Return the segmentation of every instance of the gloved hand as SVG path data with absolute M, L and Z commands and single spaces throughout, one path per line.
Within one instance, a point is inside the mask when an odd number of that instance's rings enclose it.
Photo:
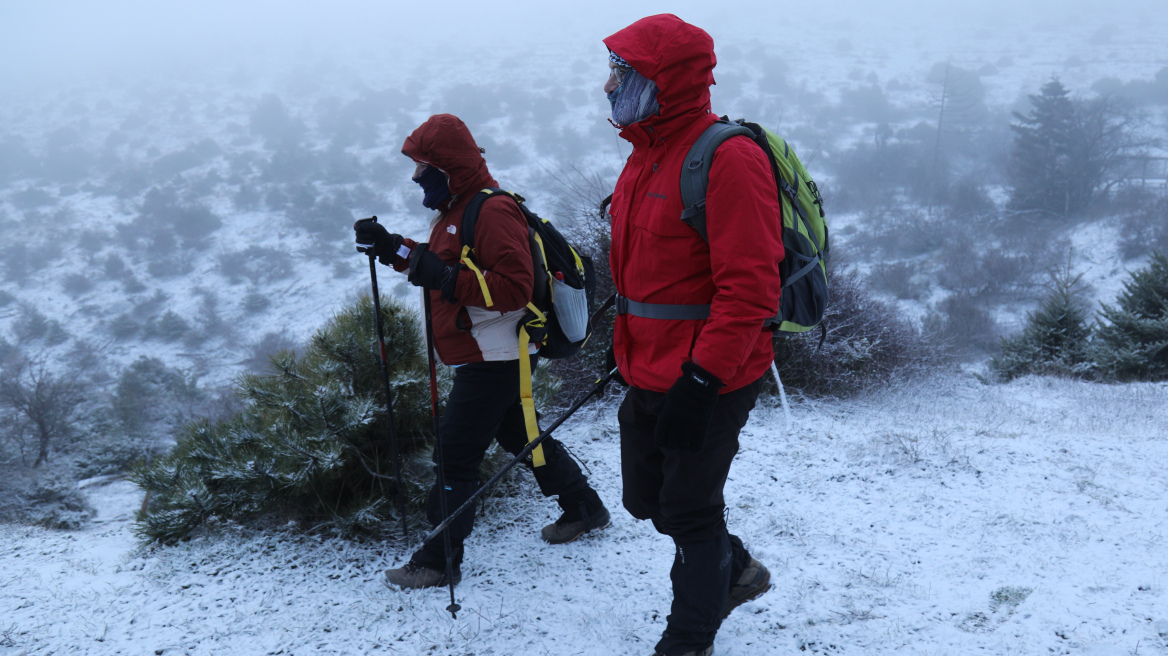
M 388 232 L 385 227 L 378 223 L 375 217 L 359 220 L 353 225 L 356 236 L 356 251 L 377 256 L 380 262 L 385 265 L 392 265 L 393 259 L 397 254 L 405 239 L 401 235 Z
M 709 430 L 722 381 L 691 361 L 682 364 L 682 374 L 666 393 L 655 431 L 656 446 L 662 449 L 677 449 L 684 446 L 693 452 L 699 452 Z
M 449 301 L 454 302 L 454 289 L 457 278 L 457 269 L 446 263 L 438 256 L 430 251 L 427 242 L 416 245 L 411 253 L 409 260 L 408 281 L 414 285 L 427 289 L 441 291 L 444 297 Z

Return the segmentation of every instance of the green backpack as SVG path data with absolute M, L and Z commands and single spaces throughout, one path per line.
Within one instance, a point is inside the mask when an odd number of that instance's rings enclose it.
M 772 166 L 782 210 L 782 234 L 785 256 L 780 266 L 782 293 L 778 313 L 765 323 L 770 328 L 790 332 L 808 331 L 821 323 L 829 297 L 826 273 L 826 262 L 829 255 L 828 234 L 820 192 L 795 153 L 783 139 L 766 129 L 742 119 L 731 121 L 723 117 L 718 122 L 707 128 L 690 149 L 682 168 L 681 191 L 684 210 L 680 219 L 696 230 L 707 242 L 705 206 L 710 167 L 716 148 L 728 138 L 739 135 L 747 136 L 765 151 Z

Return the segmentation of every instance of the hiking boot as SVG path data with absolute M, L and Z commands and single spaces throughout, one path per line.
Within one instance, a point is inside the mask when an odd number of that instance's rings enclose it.
M 703 649 L 687 652 L 679 656 L 712 656 L 714 652 L 714 647 L 712 644 Z M 668 656 L 666 655 L 655 651 L 654 656 Z
M 732 584 L 725 600 L 721 618 L 725 619 L 733 609 L 764 594 L 771 587 L 769 570 L 756 559 L 752 558 L 737 581 Z
M 387 569 L 384 574 L 384 580 L 387 585 L 392 585 L 404 589 L 418 589 L 434 587 L 443 587 L 448 585 L 448 581 L 444 572 L 409 562 L 401 568 Z M 460 572 L 454 570 L 453 577 L 453 583 L 458 584 L 462 578 Z
M 563 510 L 561 517 L 554 523 L 541 529 L 541 538 L 552 544 L 562 544 L 574 541 L 586 532 L 608 526 L 610 522 L 610 515 L 595 490 L 589 487 L 581 492 L 568 495 L 560 495 L 557 502 Z

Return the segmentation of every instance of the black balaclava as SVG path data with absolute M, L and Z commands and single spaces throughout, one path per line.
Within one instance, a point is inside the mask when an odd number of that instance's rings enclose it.
M 429 164 L 421 175 L 413 180 L 422 187 L 424 193 L 423 204 L 428 209 L 436 209 L 451 196 L 447 178 L 444 172 Z

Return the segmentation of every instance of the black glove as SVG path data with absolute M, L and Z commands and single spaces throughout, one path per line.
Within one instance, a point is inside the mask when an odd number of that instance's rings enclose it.
M 409 259 L 408 281 L 414 285 L 427 289 L 441 291 L 444 298 L 454 303 L 454 289 L 457 278 L 457 269 L 446 263 L 438 256 L 429 250 L 429 244 L 423 243 L 414 247 Z
M 699 452 L 711 424 L 714 409 L 723 383 L 716 377 L 692 362 L 684 362 L 682 366 L 682 374 L 666 393 L 662 409 L 658 417 L 655 433 L 656 446 L 662 449 L 677 449 L 684 446 L 693 452 Z
M 385 227 L 378 223 L 375 216 L 370 218 L 357 221 L 353 226 L 356 234 L 356 251 L 377 256 L 380 262 L 385 265 L 392 265 L 393 259 L 405 240 L 401 235 L 388 232 Z

